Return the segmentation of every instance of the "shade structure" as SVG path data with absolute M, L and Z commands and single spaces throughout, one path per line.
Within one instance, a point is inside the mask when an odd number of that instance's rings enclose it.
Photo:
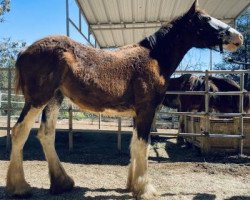
M 101 48 L 117 47 L 136 42 L 156 31 L 164 23 L 183 13 L 188 10 L 194 1 L 192 0 L 77 0 L 80 8 L 88 21 L 90 28 Z M 250 0 L 199 0 L 199 5 L 201 9 L 205 9 L 210 15 L 224 21 L 225 22 L 232 25 L 237 17 L 250 5 Z

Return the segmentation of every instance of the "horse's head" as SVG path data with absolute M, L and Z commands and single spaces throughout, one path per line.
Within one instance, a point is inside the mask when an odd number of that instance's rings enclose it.
M 201 48 L 212 48 L 219 45 L 221 52 L 224 48 L 230 51 L 234 51 L 243 44 L 243 38 L 242 34 L 238 32 L 238 31 L 226 24 L 221 21 L 210 16 L 206 13 L 205 12 L 198 9 L 198 0 L 195 0 L 195 1 L 192 6 L 189 10 L 185 15 L 186 19 L 188 20 L 187 24 L 187 28 L 192 34 L 192 36 L 196 38 L 196 40 L 194 44 L 194 47 Z

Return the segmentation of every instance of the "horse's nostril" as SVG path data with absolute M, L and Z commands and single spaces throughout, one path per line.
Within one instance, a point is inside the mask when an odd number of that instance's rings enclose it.
M 239 43 L 235 43 L 236 46 L 240 46 L 240 44 Z

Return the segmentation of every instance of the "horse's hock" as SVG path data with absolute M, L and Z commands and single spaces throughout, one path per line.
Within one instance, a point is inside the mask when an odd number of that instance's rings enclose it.
M 235 153 L 239 152 L 241 139 L 236 137 L 236 136 L 241 134 L 240 125 L 240 117 L 228 118 L 209 118 L 208 122 L 206 122 L 206 117 L 202 116 L 187 116 L 186 122 L 185 126 L 188 133 L 200 133 L 206 131 L 206 123 L 208 123 L 209 131 L 210 134 L 217 134 L 222 135 L 214 138 L 203 136 L 205 137 L 198 137 L 194 136 L 185 138 L 188 142 L 201 149 L 202 153 L 223 153 L 221 152 Z M 250 117 L 245 117 L 243 123 L 244 137 L 249 139 L 250 135 Z M 250 140 L 244 138 L 243 143 L 243 152 L 250 155 Z M 232 137 L 223 138 L 227 135 L 231 135 Z

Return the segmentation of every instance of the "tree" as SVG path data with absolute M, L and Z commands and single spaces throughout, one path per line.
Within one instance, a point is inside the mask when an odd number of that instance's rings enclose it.
M 186 54 L 182 61 L 179 65 L 177 69 L 178 70 L 182 71 L 195 70 L 202 70 L 203 67 L 207 65 L 206 64 L 202 59 L 202 56 L 201 51 L 203 51 L 204 50 L 192 49 Z M 199 50 L 200 54 L 198 52 Z
M 18 53 L 26 44 L 25 42 L 16 41 L 12 41 L 11 38 L 0 38 L 0 68 L 3 67 L 13 67 L 15 62 L 16 57 Z M 3 16 L 5 13 L 10 11 L 10 0 L 0 0 L 0 22 L 4 22 L 4 20 Z
M 5 67 L 3 68 L 9 67 L 13 67 L 18 53 L 20 52 L 20 50 L 26 46 L 26 43 L 24 42 L 17 41 L 13 41 L 9 38 L 4 38 L 0 40 L 0 67 Z
M 237 28 L 243 35 L 244 37 L 244 45 L 237 50 L 236 52 L 230 53 L 226 53 L 226 56 L 232 58 L 237 61 L 245 63 L 250 63 L 250 6 L 247 10 L 240 15 L 236 22 Z M 223 62 L 216 65 L 215 68 L 220 69 L 230 70 L 245 69 L 250 69 L 250 66 L 248 65 L 239 64 L 231 62 L 225 61 L 223 61 Z M 245 89 L 246 89 L 250 90 L 250 74 L 245 74 Z M 229 75 L 223 75 L 236 81 L 239 82 L 239 75 L 231 74 Z
M 0 2 L 0 22 L 4 22 L 4 18 L 2 17 L 1 16 L 3 16 L 5 13 L 10 11 L 10 0 L 1 0 Z
M 16 58 L 19 52 L 26 44 L 25 42 L 15 41 L 11 40 L 11 38 L 0 38 L 0 68 L 7 68 L 14 67 Z M 0 93 L 5 94 L 0 98 L 1 103 L 0 116 L 1 114 L 6 115 L 7 113 L 8 106 L 7 99 L 7 93 L 6 91 L 8 87 L 8 78 L 9 78 L 7 70 L 1 70 L 0 73 Z M 10 0 L 0 0 L 0 26 L 4 21 L 4 17 L 3 17 L 5 13 L 10 11 Z M 12 108 L 17 108 L 21 106 L 21 104 L 12 103 Z M 16 109 L 13 109 L 12 114 L 13 114 L 20 111 L 16 111 Z M 20 101 L 21 97 L 16 97 L 14 98 L 20 98 L 16 100 L 16 101 Z M 13 73 L 11 82 L 12 84 L 14 83 L 13 78 Z

